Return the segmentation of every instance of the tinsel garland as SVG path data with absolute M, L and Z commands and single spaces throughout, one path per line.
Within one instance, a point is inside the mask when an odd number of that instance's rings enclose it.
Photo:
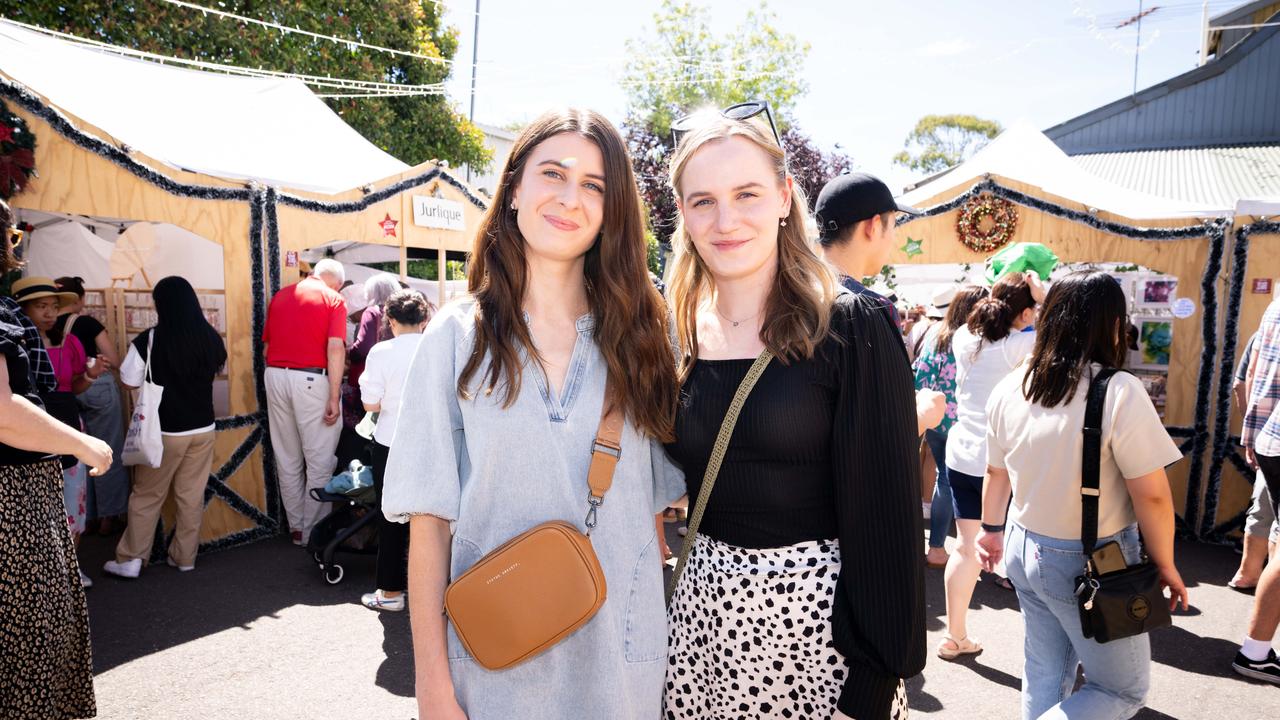
M 266 515 L 274 520 L 277 527 L 287 527 L 280 510 L 278 481 L 269 430 L 269 419 L 265 414 L 267 403 L 265 384 L 265 353 L 262 339 L 265 326 L 268 299 L 265 295 L 264 265 L 268 263 L 264 257 L 263 238 L 264 225 L 267 214 L 269 191 L 256 187 L 251 201 L 249 247 L 252 271 L 251 284 L 253 314 L 251 321 L 255 399 L 260 412 L 264 413 L 260 426 L 264 431 L 260 435 L 263 452 L 263 471 L 266 500 Z
M 922 211 L 921 215 L 900 217 L 896 224 L 900 226 L 924 217 L 931 217 L 955 210 L 983 194 L 990 194 L 1049 215 L 1080 223 L 1114 235 L 1146 241 L 1174 241 L 1206 237 L 1210 240 L 1206 268 L 1201 280 L 1202 332 L 1202 347 L 1192 428 L 1169 428 L 1171 436 L 1174 430 L 1183 430 L 1191 440 L 1190 449 L 1191 461 L 1186 502 L 1186 517 L 1196 517 L 1200 504 L 1201 476 L 1209 435 L 1209 403 L 1217 346 L 1216 321 L 1218 309 L 1216 279 L 1221 270 L 1228 219 L 1216 218 L 1197 225 L 1169 228 L 1133 226 L 1099 218 L 1096 214 L 1073 209 L 1002 186 L 989 177 L 953 199 Z M 1186 523 L 1180 520 L 1180 525 L 1187 533 L 1196 534 Z
M 215 431 L 221 431 L 239 429 L 252 426 L 257 424 L 261 421 L 263 413 L 261 411 L 253 413 L 219 418 L 215 419 Z
M 425 173 L 402 180 L 379 190 L 369 192 L 361 199 L 349 201 L 331 202 L 313 200 L 283 192 L 279 193 L 279 201 L 283 204 L 318 213 L 335 214 L 357 212 L 411 189 L 424 185 L 437 179 L 457 189 L 468 201 L 481 210 L 487 209 L 488 205 L 487 201 L 475 195 L 460 181 L 439 167 L 434 167 Z
M 1242 526 L 1248 510 L 1221 524 L 1216 523 L 1224 461 L 1229 461 L 1247 479 L 1254 478 L 1254 472 L 1239 453 L 1240 437 L 1228 435 L 1231 395 L 1239 334 L 1239 311 L 1242 301 L 1252 235 L 1280 234 L 1280 221 L 1260 220 L 1236 229 L 1232 271 L 1228 287 L 1228 311 L 1224 320 L 1223 339 L 1224 346 L 1217 395 L 1218 411 L 1215 420 L 1215 433 L 1211 463 L 1207 480 L 1205 508 L 1200 530 L 1204 539 L 1222 543 L 1229 532 Z
M 961 243 L 975 252 L 988 253 L 1006 245 L 1012 238 L 1016 229 L 1018 217 L 1016 208 L 1006 199 L 993 195 L 980 195 L 966 202 L 961 208 L 957 217 L 956 232 Z M 993 224 L 992 231 L 985 233 L 981 232 L 980 225 L 983 218 L 989 218 Z
M 269 286 L 268 293 L 270 297 L 274 297 L 281 287 L 281 267 L 282 259 L 280 253 L 278 220 L 277 211 L 278 191 L 274 188 L 268 186 L 265 201 L 265 208 L 266 242 L 265 261 L 268 271 Z

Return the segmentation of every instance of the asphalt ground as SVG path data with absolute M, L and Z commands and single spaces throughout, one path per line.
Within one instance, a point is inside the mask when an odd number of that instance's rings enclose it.
M 372 556 L 342 555 L 346 578 L 338 586 L 325 583 L 309 556 L 283 538 L 201 556 L 194 572 L 182 573 L 165 566 L 148 567 L 137 581 L 105 577 L 100 567 L 112 554 L 115 538 L 88 536 L 81 545 L 81 562 L 97 585 L 88 591 L 99 717 L 112 720 L 223 719 L 405 719 L 418 717 L 413 699 L 412 654 L 407 613 L 378 613 L 359 606 L 359 594 L 372 590 L 374 567 Z M 1253 599 L 1225 587 L 1240 559 L 1230 548 L 1182 542 L 1177 547 L 1179 567 L 1190 588 L 1193 609 L 1175 616 L 1175 626 L 1153 634 L 1153 676 L 1149 704 L 1138 719 L 1273 720 L 1280 718 L 1280 688 L 1240 679 L 1229 669 Z M 972 606 L 969 632 L 986 646 L 983 654 L 950 664 L 931 654 L 942 636 L 944 607 L 941 570 L 927 570 L 927 618 L 931 656 L 923 674 L 907 682 L 913 718 L 1019 718 L 1022 628 L 1015 595 L 991 582 L 979 582 Z M 678 550 L 675 525 L 667 525 L 669 543 Z

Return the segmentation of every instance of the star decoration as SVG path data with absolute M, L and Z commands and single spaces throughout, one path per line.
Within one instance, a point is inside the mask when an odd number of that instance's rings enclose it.
M 908 237 L 905 245 L 900 248 L 903 252 L 905 252 L 908 258 L 923 254 L 922 245 L 923 241 L 914 239 Z
M 396 226 L 398 225 L 398 221 L 391 219 L 388 212 L 385 216 L 384 220 L 378 223 L 382 229 L 384 234 L 383 237 L 396 237 Z

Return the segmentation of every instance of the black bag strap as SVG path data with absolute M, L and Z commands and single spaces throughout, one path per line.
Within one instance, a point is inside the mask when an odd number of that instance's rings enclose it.
M 1088 393 L 1084 420 L 1081 485 L 1082 512 L 1081 517 L 1081 540 L 1086 554 L 1091 554 L 1096 547 L 1100 489 L 1100 473 L 1102 438 L 1102 420 L 1109 382 L 1114 375 L 1124 370 L 1109 368 L 1100 371 L 1091 381 Z

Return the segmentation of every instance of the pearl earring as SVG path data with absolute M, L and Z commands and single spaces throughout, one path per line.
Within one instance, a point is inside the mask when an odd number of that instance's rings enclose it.
M 782 227 L 786 227 L 787 223 L 785 218 L 784 218 L 780 220 L 780 226 Z

